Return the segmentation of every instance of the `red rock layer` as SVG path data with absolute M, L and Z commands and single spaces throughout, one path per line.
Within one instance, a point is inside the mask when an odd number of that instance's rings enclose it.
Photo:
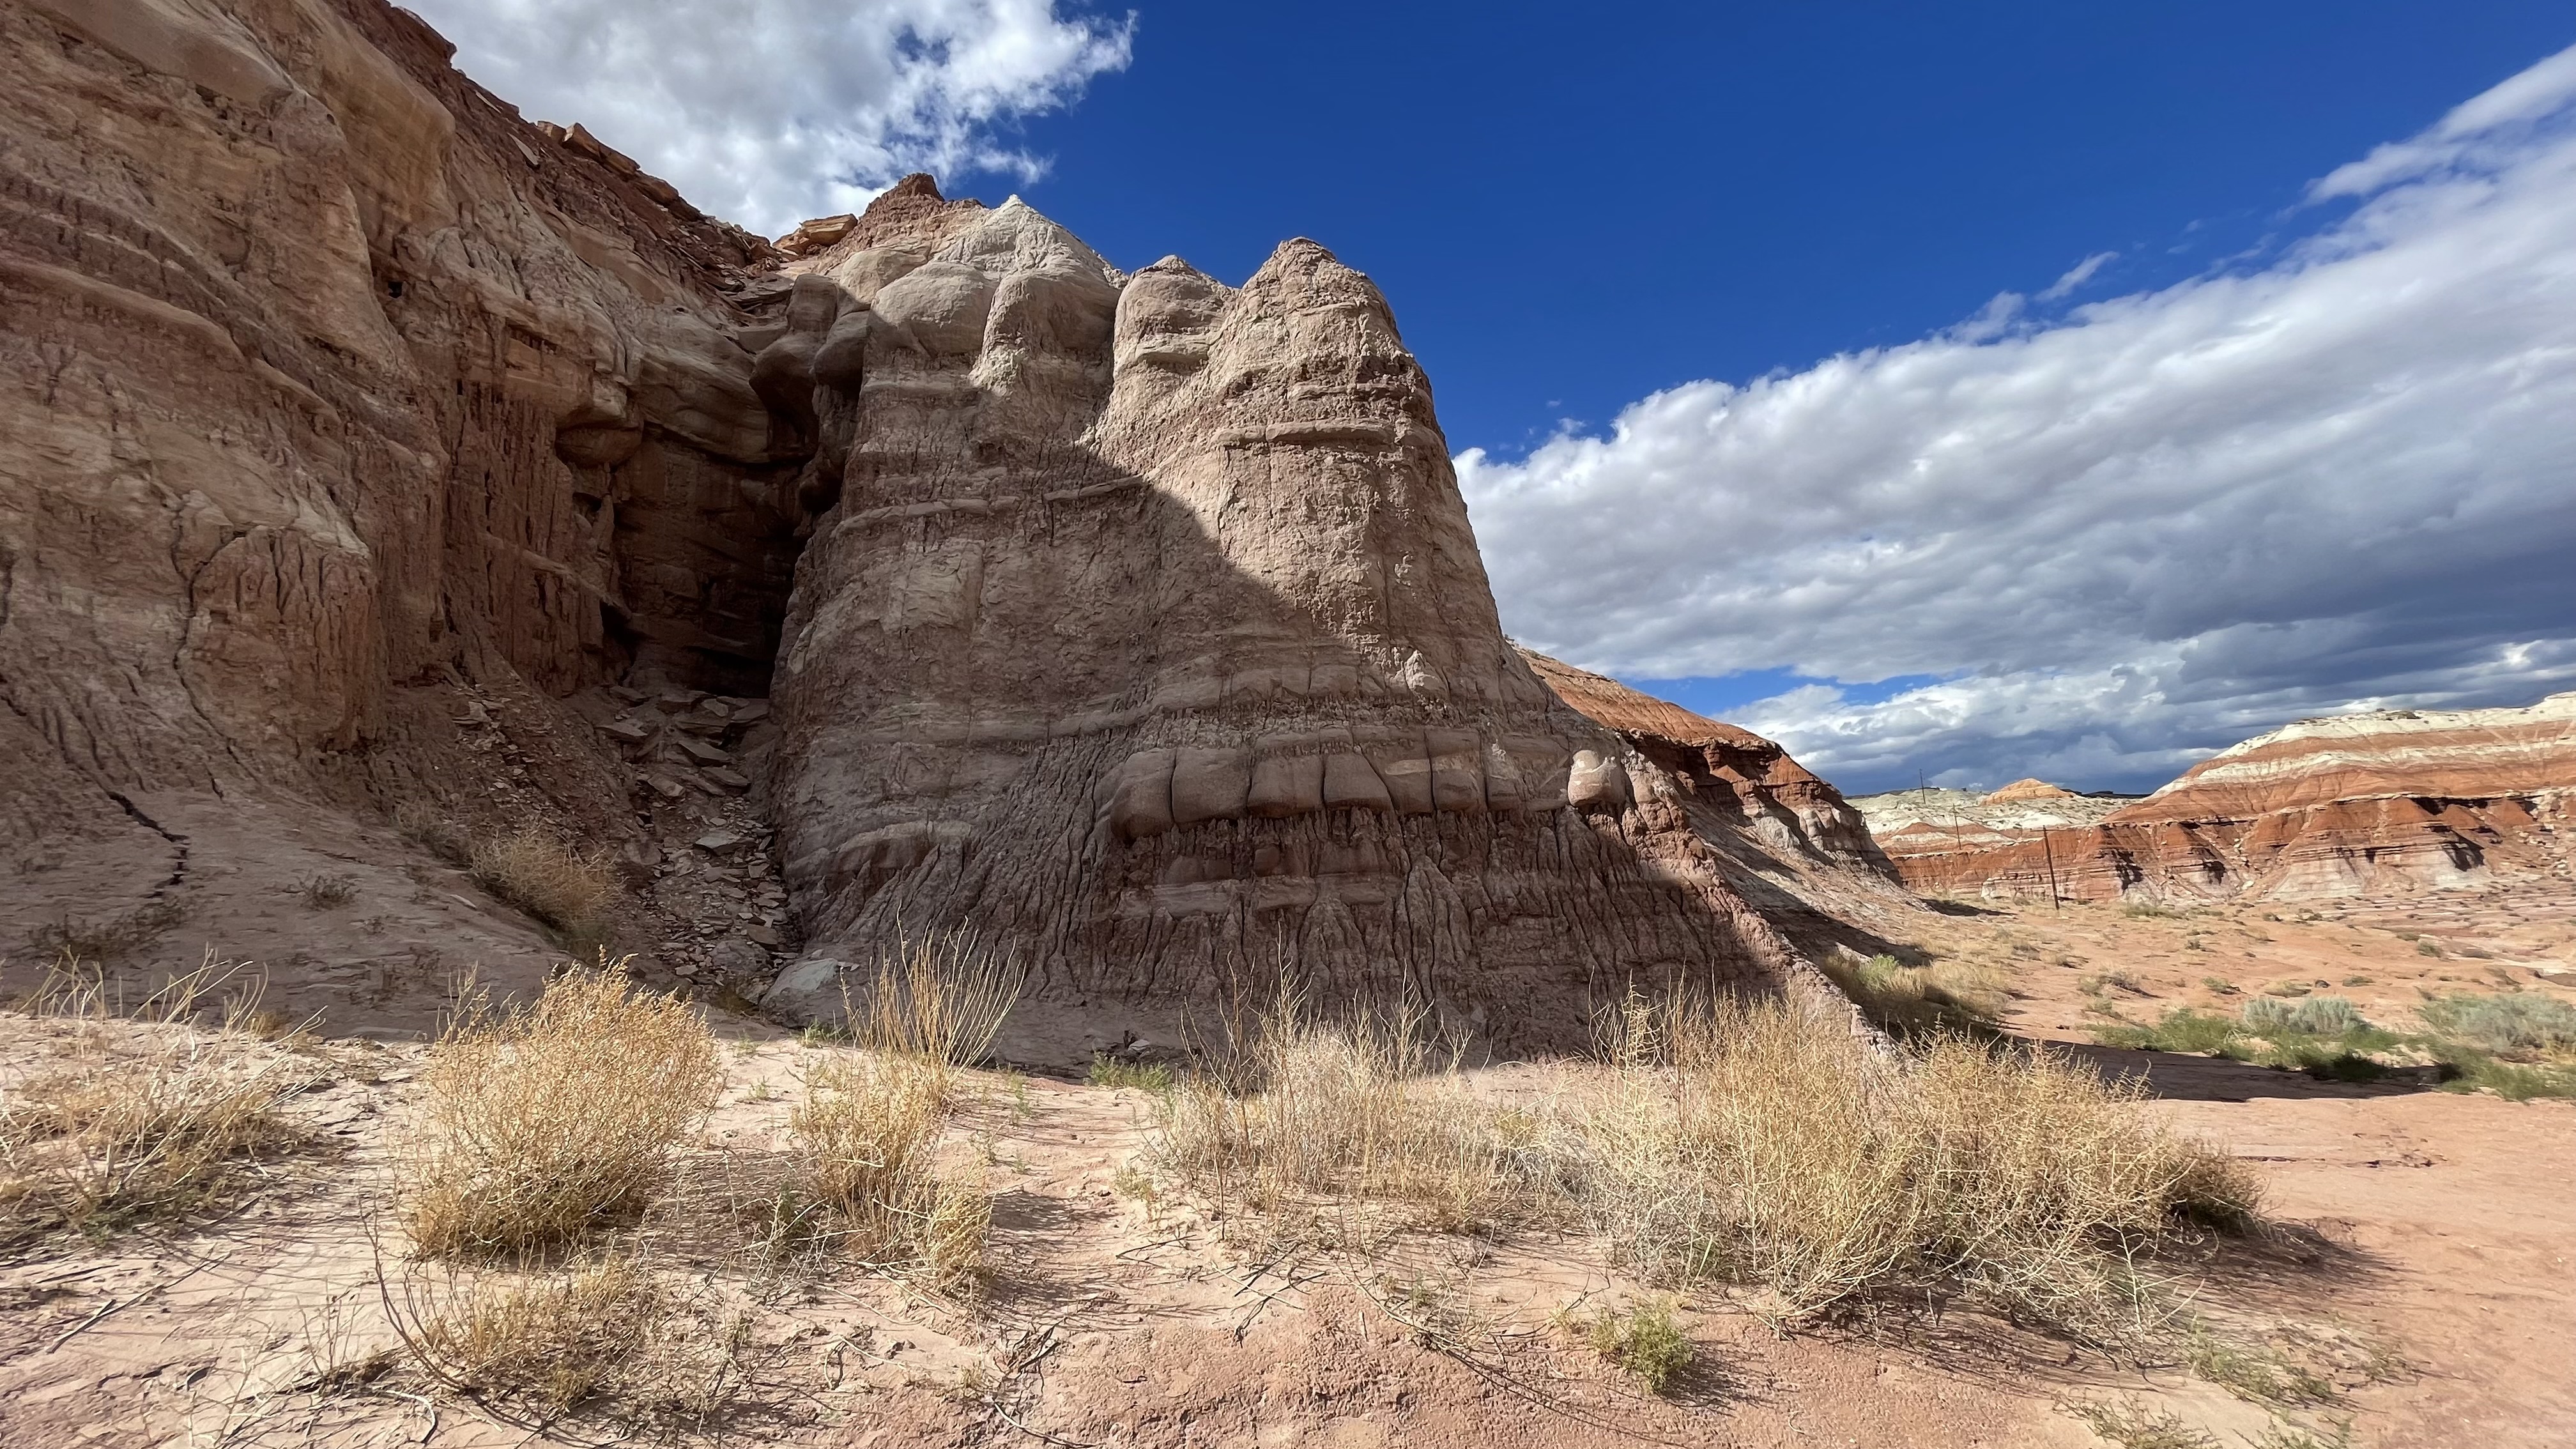
M 2576 815 L 2576 694 L 2561 694 L 2530 708 L 2435 712 L 2390 711 L 2303 721 L 2224 751 L 2092 827 L 2036 831 L 1917 822 L 1879 841 L 1909 887 L 1926 892 L 2108 899 L 2132 892 L 2181 897 L 2245 896 L 2285 900 L 2435 887 L 2474 887 L 2496 876 L 2568 876 L 2567 832 Z
M 1523 648 L 1520 652 L 1543 683 L 1577 711 L 1620 734 L 1630 745 L 1682 779 L 1696 801 L 1749 822 L 1770 820 L 1786 827 L 1798 849 L 1876 874 L 1893 872 L 1859 815 L 1834 787 L 1800 766 L 1780 744 L 1736 726 L 1713 720 L 1615 681 Z

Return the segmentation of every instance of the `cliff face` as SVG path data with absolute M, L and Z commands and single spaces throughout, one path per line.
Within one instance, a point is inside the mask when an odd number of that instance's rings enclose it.
M 1330 991 L 1408 988 L 1484 1015 L 1502 1039 L 1568 1040 L 1584 998 L 1675 977 L 1773 988 L 1809 980 L 1701 814 L 1835 868 L 1870 862 L 1833 792 L 1752 737 L 1629 730 L 1566 706 L 1503 638 L 1423 377 L 1374 286 L 1312 242 L 1288 242 L 1239 290 L 1170 259 L 1127 277 L 1027 206 L 951 202 L 915 177 L 858 216 L 808 223 L 780 250 L 702 215 L 582 129 L 528 121 L 454 71 L 436 34 L 376 0 L 45 0 L 0 12 L 8 143 L 0 152 L 0 698 L 10 772 L 0 812 L 36 872 L 76 840 L 176 861 L 158 892 L 190 890 L 186 845 L 155 802 L 265 799 L 369 820 L 421 800 L 471 822 L 545 821 L 626 855 L 673 952 L 721 927 L 676 904 L 661 847 L 756 896 L 762 851 L 699 863 L 687 843 L 715 808 L 765 812 L 808 951 L 770 999 L 808 1008 L 900 934 L 970 925 L 1062 997 L 1180 998 L 1285 968 Z M 82 907 L 85 876 L 56 872 L 47 899 Z
M 1923 891 L 2031 896 L 2055 888 L 2071 899 L 2110 899 L 2131 891 L 2186 899 L 2237 895 L 2282 900 L 2480 886 L 2491 881 L 2567 878 L 2572 802 L 2576 802 L 2576 694 L 2561 694 L 2528 708 L 2463 711 L 2385 711 L 2302 721 L 2219 752 L 2153 794 L 2085 824 L 2059 828 L 1931 818 L 1880 831 L 1878 838 L 1910 887 Z
M 697 216 L 673 191 L 587 138 L 534 127 L 447 66 L 448 46 L 405 12 L 354 0 L 242 0 L 220 8 L 124 0 L 46 3 L 0 10 L 8 142 L 0 161 L 0 337 L 7 384 L 0 429 L 0 737 L 21 769 L 0 794 L 0 824 L 22 838 L 85 821 L 119 827 L 108 793 L 273 788 L 355 807 L 423 793 L 477 795 L 489 767 L 466 752 L 450 719 L 465 686 L 516 701 L 533 805 L 615 834 L 626 787 L 552 699 L 636 671 L 757 693 L 792 572 L 792 519 L 777 503 L 797 460 L 777 453 L 724 292 L 765 244 Z

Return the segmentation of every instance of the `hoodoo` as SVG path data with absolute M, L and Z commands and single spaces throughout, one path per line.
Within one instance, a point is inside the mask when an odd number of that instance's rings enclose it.
M 1669 807 L 1688 788 L 1674 773 L 1558 699 L 1503 637 L 1424 378 L 1375 286 L 1313 241 L 1288 241 L 1238 290 L 1169 257 L 1128 278 L 1017 199 L 993 210 L 954 208 L 877 245 L 844 245 L 796 280 L 788 332 L 760 354 L 759 372 L 812 378 L 810 398 L 770 393 L 792 419 L 814 418 L 818 450 L 799 491 L 828 505 L 800 562 L 775 684 L 781 729 L 775 795 L 788 878 L 816 948 L 771 994 L 783 1004 L 830 1000 L 839 963 L 872 961 L 906 932 L 970 926 L 1066 995 L 1193 996 L 1282 969 L 1335 996 L 1403 990 L 1460 1006 L 1508 1037 L 1566 1035 L 1580 1003 L 1635 979 L 1776 982 L 1791 959 Z M 872 213 L 851 234 L 877 242 Z

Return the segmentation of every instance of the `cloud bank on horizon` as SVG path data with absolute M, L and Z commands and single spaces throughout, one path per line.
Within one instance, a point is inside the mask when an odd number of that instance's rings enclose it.
M 1071 103 L 1093 77 L 1128 65 L 1134 21 L 1060 16 L 1053 0 L 678 0 L 643 5 L 599 0 L 405 0 L 457 45 L 459 67 L 536 118 L 583 124 L 708 211 L 774 237 L 809 217 L 856 209 L 908 171 L 990 172 L 1033 180 L 1043 163 L 1003 140 L 1014 121 Z
M 2576 48 L 2470 99 L 2424 133 L 2341 167 L 2308 188 L 2315 231 L 2272 255 L 2163 289 L 2054 311 L 2105 259 L 2090 256 L 2034 300 L 2009 293 L 1951 332 L 1741 384 L 1693 381 L 1634 402 L 1603 437 L 1563 433 L 1514 463 L 1471 448 L 1457 462 L 1507 627 L 1531 646 L 1638 681 L 1782 670 L 1807 682 L 1730 713 L 1854 793 L 1934 781 L 1992 786 L 2028 774 L 2089 788 L 2151 788 L 2212 750 L 2301 717 L 2359 707 L 2519 705 L 2576 685 Z M 1856 685 L 1929 675 L 1892 693 Z

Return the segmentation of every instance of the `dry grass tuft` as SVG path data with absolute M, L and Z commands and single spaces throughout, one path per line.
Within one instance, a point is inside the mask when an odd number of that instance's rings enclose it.
M 537 1002 L 521 1010 L 495 1013 L 479 995 L 462 1007 L 430 1054 L 419 1131 L 403 1169 L 407 1225 L 419 1247 L 432 1254 L 490 1256 L 568 1242 L 635 1219 L 665 1187 L 676 1151 L 704 1123 L 723 1080 L 714 1039 L 696 1013 L 675 997 L 636 992 L 614 971 L 575 970 L 551 982 Z
M 398 807 L 394 819 L 399 833 L 437 858 L 457 867 L 470 867 L 475 844 L 470 834 L 428 803 L 414 800 Z
M 2168 1132 L 2139 1110 L 2140 1090 L 2060 1058 L 1937 1033 L 1906 1053 L 1882 1055 L 1835 1019 L 1779 1001 L 1652 1006 L 1634 999 L 1602 1021 L 1605 1066 L 1570 1104 L 1501 1108 L 1432 1056 L 1417 1013 L 1317 1022 L 1290 998 L 1252 1029 L 1223 1073 L 1188 1079 L 1167 1095 L 1152 1165 L 1219 1208 L 1249 1208 L 1292 1234 L 1326 1202 L 1411 1205 L 1414 1225 L 1456 1232 L 1570 1215 L 1599 1231 L 1617 1263 L 1672 1289 L 1722 1281 L 1761 1288 L 1777 1321 L 1805 1320 L 1867 1305 L 1966 1299 L 2108 1344 L 2167 1331 L 2168 1298 L 2142 1269 L 2155 1247 L 2196 1224 L 2237 1225 L 2254 1213 L 2258 1190 L 2244 1168 L 2220 1151 Z
M 322 873 L 308 876 L 297 882 L 295 893 L 307 908 L 318 911 L 334 909 L 348 904 L 356 898 L 356 882 L 352 876 L 342 873 Z
M 790 1126 L 807 1192 L 822 1212 L 813 1234 L 871 1263 L 903 1273 L 938 1292 L 968 1292 L 981 1280 L 991 1201 L 981 1186 L 943 1177 L 936 1164 L 956 1067 L 984 1057 L 1022 989 L 1021 975 L 964 936 L 940 935 L 907 942 L 860 991 L 845 993 L 844 1004 L 856 1052 L 832 1057 L 805 1075 L 803 1100 L 790 1111 Z
M 821 1232 L 843 1249 L 869 1262 L 906 1273 L 940 1292 L 969 1289 L 980 1276 L 990 1215 L 990 1197 L 976 1185 L 945 1179 L 937 1170 L 937 1151 L 946 1119 L 944 1070 L 930 1058 L 886 1052 L 837 1057 L 807 1073 L 804 1100 L 791 1110 L 790 1125 L 809 1190 L 829 1221 Z
M 2133 1403 L 2092 1402 L 2069 1405 L 2068 1410 L 2104 1440 L 2123 1449 L 2220 1449 L 2216 1438 L 2175 1415 Z
M 1995 1029 L 2009 998 L 2002 975 L 1990 965 L 1958 960 L 1943 960 L 1909 968 L 1892 956 L 1881 955 L 1862 960 L 1828 955 L 1819 966 L 1881 1028 L 1900 1037 L 1915 1038 L 1953 1031 L 1989 1031 Z
M 1723 1002 L 1655 1013 L 1641 1006 L 1613 1087 L 1582 1123 L 1579 1200 L 1621 1260 L 1669 1284 L 1718 1279 L 1767 1287 L 1782 1318 L 1806 1318 L 1872 1299 L 1959 1295 L 2099 1341 L 2129 1340 L 2161 1326 L 2159 1296 L 2136 1268 L 2142 1254 L 2189 1222 L 2240 1223 L 2255 1210 L 2258 1189 L 2243 1168 L 2216 1148 L 2166 1132 L 2138 1110 L 2140 1089 L 2041 1051 L 2019 1056 L 1956 1037 L 1937 1037 L 1917 1056 L 1880 1060 L 1843 1028 L 1779 1003 Z
M 857 991 L 844 990 L 844 1007 L 850 1036 L 861 1047 L 927 1064 L 937 1071 L 944 1091 L 950 1067 L 971 1064 L 985 1056 L 1023 988 L 1022 975 L 967 935 L 941 934 L 903 942 L 893 960 L 881 962 L 873 978 Z
M 245 988 L 218 1002 L 217 993 L 233 981 L 233 965 L 213 959 L 127 1008 L 100 975 L 89 974 L 68 956 L 31 1003 L 41 1013 L 78 1019 L 83 1028 L 62 1043 L 66 1060 L 0 1093 L 0 1238 L 23 1238 L 61 1229 L 96 1235 L 149 1219 L 178 1217 L 206 1206 L 239 1184 L 242 1166 L 290 1146 L 295 1136 L 276 1114 L 281 1103 L 310 1080 L 311 1069 L 260 1041 L 242 1026 L 259 1016 L 256 988 Z M 223 1026 L 208 1026 L 199 1019 L 219 1003 Z
M 57 956 L 74 963 L 99 963 L 149 948 L 185 920 L 186 906 L 177 900 L 154 900 L 121 915 L 94 920 L 67 916 L 37 928 L 28 941 L 32 951 L 41 956 Z
M 598 934 L 601 917 L 617 893 L 614 877 L 604 854 L 579 852 L 542 827 L 528 826 L 510 834 L 476 842 L 470 852 L 470 870 L 476 881 L 495 895 L 583 945 Z
M 1411 1006 L 1329 1022 L 1312 1016 L 1294 993 L 1284 991 L 1276 1005 L 1242 1034 L 1221 1075 L 1191 1077 L 1166 1095 L 1154 1163 L 1221 1206 L 1238 1205 L 1277 1219 L 1332 1197 L 1409 1205 L 1432 1227 L 1454 1231 L 1521 1215 L 1535 1199 L 1530 1175 L 1543 1169 L 1542 1119 L 1529 1113 L 1497 1112 L 1475 1101 L 1454 1066 L 1434 1055 L 1423 1012 Z
M 619 1419 L 702 1423 L 742 1389 L 741 1358 L 748 1343 L 749 1317 L 675 1291 L 632 1253 L 613 1253 L 554 1270 L 487 1271 L 431 1289 L 415 1281 L 386 1291 L 387 1306 L 408 1358 L 423 1374 L 445 1388 L 550 1419 L 588 1408 L 613 1406 Z

